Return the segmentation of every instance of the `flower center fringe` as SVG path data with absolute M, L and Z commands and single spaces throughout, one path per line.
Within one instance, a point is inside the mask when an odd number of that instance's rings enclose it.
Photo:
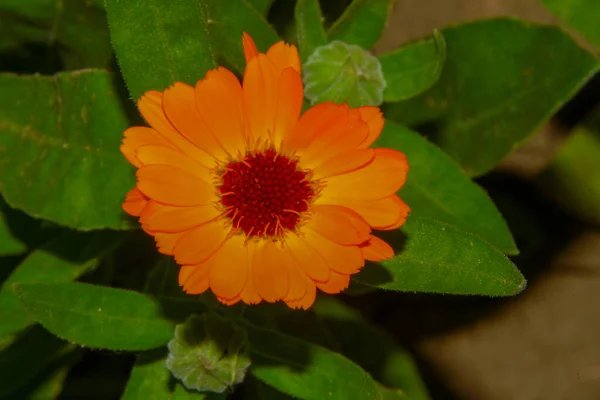
M 245 232 L 248 237 L 280 237 L 285 230 L 294 230 L 301 218 L 301 213 L 307 211 L 309 202 L 314 196 L 314 192 L 306 172 L 299 170 L 296 161 L 269 149 L 265 151 L 247 155 L 243 160 L 229 163 L 222 175 L 223 184 L 219 187 L 221 194 L 221 201 L 227 210 L 226 214 L 232 221 L 233 226 Z

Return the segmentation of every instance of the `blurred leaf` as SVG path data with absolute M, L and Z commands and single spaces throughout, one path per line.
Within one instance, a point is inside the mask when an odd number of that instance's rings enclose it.
M 325 325 L 315 313 L 297 310 L 277 317 L 276 322 L 277 331 L 309 342 L 318 345 L 322 346 L 336 352 L 341 352 L 340 347 L 335 338 Z
M 81 359 L 82 352 L 78 349 L 73 349 L 56 361 L 52 363 L 43 371 L 30 381 L 26 385 L 10 395 L 8 398 L 16 400 L 26 399 L 31 400 L 43 400 L 58 399 L 63 389 L 63 385 L 73 365 Z
M 3 92 L 0 103 L 0 183 L 3 195 L 10 206 L 24 210 L 33 216 L 82 230 L 109 228 L 122 229 L 130 226 L 121 209 L 121 203 L 127 191 L 134 186 L 134 175 L 131 168 L 118 150 L 123 132 L 129 123 L 113 86 L 111 73 L 97 70 L 83 70 L 70 73 L 60 73 L 52 77 L 0 74 L 0 82 Z
M 0 397 L 2 398 L 24 386 L 41 372 L 51 363 L 74 349 L 76 347 L 55 337 L 39 326 L 35 326 L 21 334 L 13 344 L 6 348 L 0 351 Z
M 274 1 L 275 0 L 247 0 L 249 4 L 261 14 L 265 16 L 267 15 L 271 6 Z
M 566 24 L 579 32 L 594 45 L 600 47 L 600 7 L 597 0 L 541 0 L 542 3 L 554 14 Z
M 12 0 L 3 0 L 0 4 L 0 13 L 3 21 L 1 29 L 7 24 L 11 33 L 15 34 L 17 40 L 39 42 L 49 46 L 58 44 L 64 65 L 64 69 L 71 70 L 86 68 L 104 68 L 108 67 L 112 53 L 112 49 L 110 45 L 108 28 L 106 24 L 106 15 L 103 7 L 91 1 L 71 0 L 30 0 L 26 1 Z
M 576 215 L 600 225 L 600 137 L 585 126 L 580 126 L 570 135 L 555 157 L 545 171 L 539 176 L 538 181 L 546 191 L 552 195 L 561 205 Z
M 168 368 L 177 379 L 181 380 L 186 388 L 194 390 L 220 393 L 233 390 L 234 386 L 240 383 L 244 380 L 250 361 L 248 354 L 248 338 L 245 330 L 237 325 L 231 320 L 222 317 L 216 314 L 205 314 L 201 315 L 190 315 L 183 324 L 177 325 L 174 338 L 168 344 L 169 353 L 166 363 Z
M 201 0 L 206 12 L 206 17 L 209 21 L 209 32 L 211 41 L 216 52 L 226 60 L 236 73 L 243 73 L 245 66 L 245 61 L 242 44 L 242 35 L 244 31 L 251 35 L 260 51 L 264 52 L 273 44 L 279 40 L 277 34 L 262 15 L 245 0 Z
M 182 384 L 174 379 L 166 365 L 166 358 L 168 352 L 166 348 L 161 348 L 141 353 L 138 357 L 136 362 L 133 368 L 125 391 L 121 400 L 171 400 L 187 398 L 185 394 L 189 395 L 189 398 L 201 400 L 201 399 L 210 400 L 225 399 L 224 395 L 212 393 L 187 392 L 182 386 Z
M 492 246 L 478 237 L 458 230 L 450 226 L 434 220 L 411 216 L 401 230 L 384 232 L 377 234 L 394 247 L 396 254 L 395 258 L 379 263 L 370 263 L 354 278 L 364 284 L 384 289 L 402 291 L 446 293 L 451 294 L 472 294 L 494 296 L 506 296 L 518 294 L 526 287 L 526 281 L 514 264 Z
M 386 120 L 383 132 L 375 145 L 381 147 L 387 147 L 399 150 L 406 154 L 410 166 L 406 183 L 399 193 L 401 197 L 411 208 L 411 215 L 419 217 L 431 217 L 471 233 L 477 234 L 494 245 L 503 252 L 510 254 L 519 253 L 506 223 L 492 201 L 484 190 L 469 179 L 455 162 L 438 148 L 416 133 Z
M 341 353 L 361 366 L 378 381 L 387 387 L 401 389 L 413 400 L 426 400 L 430 398 L 416 366 L 409 353 L 398 345 L 385 331 L 372 325 L 362 317 L 359 313 L 332 297 L 321 297 L 314 305 L 314 310 L 328 328 L 334 335 L 341 347 Z
M 279 391 L 272 387 L 264 383 L 251 375 L 249 375 L 244 382 L 243 387 L 243 400 L 291 400 L 296 399 L 288 395 Z
M 1 207 L 4 205 L 0 203 L 0 256 L 13 255 L 21 254 L 27 250 L 26 244 L 13 235 L 9 226 L 6 219 L 6 213 L 10 211 L 8 207 Z
M 439 78 L 442 71 L 446 55 L 446 46 L 443 35 L 435 30 L 433 38 L 421 40 L 401 47 L 391 52 L 378 56 L 383 72 L 386 83 L 384 94 L 384 101 L 389 102 L 405 100 L 418 94 L 431 87 Z
M 328 32 L 328 36 L 331 41 L 338 40 L 350 44 L 354 44 L 362 47 L 368 49 L 375 45 L 380 38 L 387 24 L 388 18 L 395 0 L 353 0 L 341 16 L 330 28 Z
M 339 399 L 343 400 L 380 399 L 380 393 L 376 384 L 366 372 L 349 360 L 337 353 L 305 341 L 247 324 L 247 329 L 250 342 L 252 357 L 251 373 L 260 380 L 280 391 L 305 400 Z
M 133 351 L 150 349 L 165 345 L 173 336 L 176 323 L 166 318 L 158 301 L 148 296 L 136 292 L 80 283 L 40 284 L 17 284 L 13 286 L 15 293 L 38 322 L 55 335 L 86 347 Z
M 123 234 L 106 231 L 98 231 L 89 233 L 71 232 L 63 234 L 30 254 L 12 273 L 0 288 L 0 336 L 15 333 L 35 322 L 34 318 L 30 315 L 25 307 L 15 295 L 12 289 L 12 284 L 23 283 L 53 283 L 73 281 L 83 274 L 97 267 L 102 257 L 123 240 Z
M 329 101 L 337 103 L 348 103 L 349 107 L 368 106 L 366 105 L 377 106 L 383 102 L 383 94 L 386 84 L 379 60 L 363 49 L 355 45 L 349 45 L 339 41 L 335 41 L 325 46 L 320 47 L 314 52 L 310 56 L 303 66 L 303 77 L 305 85 L 305 96 L 313 104 Z
M 598 66 L 597 61 L 557 27 L 533 25 L 515 19 L 499 18 L 463 24 L 448 28 L 442 32 L 447 44 L 447 57 L 440 79 L 431 89 L 409 101 L 391 104 L 385 107 L 386 117 L 405 124 L 412 125 L 427 123 L 434 127 L 435 141 L 448 153 L 471 175 L 482 175 L 491 169 L 515 147 L 533 133 L 535 129 L 572 96 L 592 75 Z
M 295 9 L 295 18 L 297 39 L 301 60 L 305 62 L 308 58 L 318 47 L 327 45 L 328 41 L 326 32 L 323 26 L 323 18 L 318 0 L 298 0 Z
M 207 19 L 201 2 L 194 0 L 180 0 L 175 3 L 158 0 L 107 0 L 106 5 L 112 40 L 119 62 L 120 67 L 132 97 L 135 101 L 147 90 L 163 90 L 177 81 L 193 85 L 205 75 L 208 70 L 215 67 L 212 48 L 208 38 Z

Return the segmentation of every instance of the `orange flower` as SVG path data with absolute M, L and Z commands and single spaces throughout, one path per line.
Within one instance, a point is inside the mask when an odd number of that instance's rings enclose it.
M 384 121 L 378 107 L 351 108 L 331 103 L 318 104 L 300 116 L 303 98 L 299 56 L 295 46 L 277 42 L 264 54 L 258 52 L 252 38 L 244 33 L 243 44 L 247 64 L 242 85 L 233 73 L 222 67 L 212 70 L 194 87 L 178 82 L 163 92 L 149 91 L 137 102 L 140 112 L 151 127 L 133 127 L 126 130 L 121 152 L 137 169 L 137 186 L 127 196 L 122 208 L 131 215 L 139 217 L 143 229 L 155 238 L 160 252 L 170 255 L 182 266 L 178 280 L 188 294 L 199 294 L 210 288 L 220 301 L 229 305 L 241 301 L 248 304 L 283 301 L 290 307 L 308 309 L 314 301 L 317 288 L 326 293 L 338 293 L 349 286 L 350 277 L 364 266 L 365 260 L 381 261 L 395 255 L 389 245 L 371 234 L 371 229 L 386 230 L 396 229 L 404 223 L 410 209 L 395 194 L 405 182 L 408 167 L 404 154 L 394 150 L 369 147 L 380 134 Z

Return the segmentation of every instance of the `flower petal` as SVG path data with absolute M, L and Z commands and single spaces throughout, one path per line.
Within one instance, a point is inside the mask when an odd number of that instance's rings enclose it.
M 381 111 L 378 107 L 370 106 L 358 107 L 362 119 L 369 127 L 369 132 L 368 136 L 363 143 L 360 144 L 359 148 L 366 148 L 373 144 L 379 136 L 382 130 L 384 125 L 384 121 L 383 116 Z
M 209 272 L 209 281 L 210 287 L 214 294 L 218 297 L 231 300 L 237 298 L 242 292 L 247 282 L 249 277 L 248 273 L 250 260 L 247 246 L 244 243 L 245 239 L 244 235 L 232 235 L 213 256 L 214 260 Z
M 243 46 L 245 58 L 247 63 L 255 56 L 259 54 L 259 53 L 255 44 L 255 43 L 250 35 L 245 32 L 243 32 L 242 37 Z
M 308 227 L 304 231 L 304 238 L 309 245 L 324 259 L 331 270 L 346 274 L 353 274 L 358 272 L 364 265 L 364 259 L 358 246 L 344 246 L 336 243 L 322 236 Z
M 288 44 L 283 41 L 279 41 L 270 47 L 266 54 L 269 59 L 273 62 L 278 73 L 289 67 L 300 73 L 301 69 L 301 64 L 299 54 L 296 46 L 292 44 Z
M 191 173 L 177 168 L 165 165 L 148 165 L 141 168 L 137 171 L 138 189 L 145 195 L 150 198 L 165 204 L 181 206 L 185 206 L 206 205 L 211 204 L 214 198 L 214 188 L 210 185 Z
M 222 67 L 207 72 L 205 78 L 198 82 L 195 89 L 195 97 L 197 110 L 208 130 L 230 156 L 235 157 L 240 153 L 244 153 L 246 142 L 244 131 L 242 104 L 242 89 L 238 79 L 232 72 Z
M 375 153 L 373 149 L 356 149 L 341 153 L 327 160 L 314 168 L 314 172 L 313 179 L 318 180 L 341 174 L 347 173 L 366 165 L 373 160 Z
M 307 289 L 307 277 L 303 270 L 302 270 L 298 261 L 289 251 L 284 251 L 282 254 L 282 261 L 287 270 L 289 277 L 289 290 L 287 294 L 284 298 L 285 301 L 300 300 L 305 296 Z
M 306 226 L 315 231 L 325 238 L 338 244 L 347 246 L 352 245 L 357 245 L 364 242 L 369 239 L 371 229 L 361 216 L 355 212 L 347 208 L 335 205 L 314 205 L 312 215 Z
M 189 264 L 197 264 L 205 261 L 211 257 L 223 244 L 227 240 L 228 230 L 223 226 L 223 221 L 211 221 L 187 231 L 182 236 L 176 244 L 173 252 L 176 260 L 180 265 Z
M 331 294 L 335 294 L 339 293 L 344 290 L 349 286 L 350 280 L 350 275 L 344 274 L 340 274 L 332 270 L 330 281 L 323 283 L 316 283 L 317 288 L 326 293 Z
M 252 278 L 247 279 L 244 287 L 240 296 L 241 300 L 245 303 L 250 305 L 255 304 L 262 302 L 262 299 L 258 293 L 254 284 Z M 252 241 L 247 242 L 248 254 L 248 259 L 253 260 L 255 255 L 256 247 L 256 242 Z M 248 276 L 252 277 L 254 273 L 253 270 L 253 264 L 250 260 L 248 267 Z
M 372 162 L 360 169 L 344 174 L 331 177 L 327 179 L 327 186 L 323 191 L 321 195 L 323 197 L 322 201 L 326 203 L 334 204 L 333 199 L 348 199 L 371 200 L 379 199 L 390 196 L 399 190 L 405 182 L 408 169 L 408 165 L 404 154 L 396 150 L 377 148 L 375 151 L 375 157 Z
M 231 306 L 239 302 L 241 298 L 239 295 L 234 298 L 230 299 L 228 299 L 221 297 L 217 296 L 217 300 L 225 305 L 230 306 Z
M 149 233 L 154 236 L 157 246 L 159 252 L 163 254 L 169 255 L 173 255 L 175 245 L 176 245 L 179 240 L 186 232 L 170 233 L 165 233 L 160 232 L 156 233 Z
M 285 68 L 279 77 L 277 84 L 276 105 L 277 103 L 276 112 L 274 116 L 271 141 L 277 148 L 281 148 L 281 143 L 289 136 L 297 123 L 301 112 L 303 99 L 303 86 L 300 74 L 295 70 L 291 68 Z
M 306 242 L 305 238 L 299 236 L 295 234 L 290 234 L 285 241 L 285 245 L 292 255 L 294 256 L 303 272 L 314 281 L 328 281 L 330 268 L 324 258 L 312 247 Z
M 222 147 L 207 127 L 196 108 L 195 91 L 194 87 L 181 82 L 177 82 L 172 86 L 164 91 L 163 98 L 163 106 L 166 116 L 175 128 L 185 137 L 202 151 L 196 152 L 195 155 L 199 157 L 196 161 L 208 168 L 213 168 L 216 163 L 216 159 L 221 160 L 225 158 L 226 153 Z
M 130 163 L 137 167 L 141 167 L 141 164 L 137 158 L 135 152 L 139 147 L 149 145 L 155 145 L 173 148 L 175 148 L 155 130 L 147 127 L 136 126 L 125 129 L 123 143 L 120 148 L 122 153 Z
M 392 247 L 387 243 L 379 238 L 375 236 L 371 236 L 370 240 L 365 244 L 361 246 L 361 250 L 363 255 L 366 260 L 377 262 L 384 261 L 394 257 L 394 251 Z
M 142 212 L 147 205 L 149 200 L 145 195 L 136 188 L 135 188 L 128 192 L 122 205 L 123 210 L 130 215 L 138 217 Z
M 209 288 L 208 275 L 210 268 L 211 262 L 208 261 L 197 265 L 189 266 L 185 266 L 181 268 L 179 277 L 180 285 L 182 285 L 185 292 L 189 294 L 200 294 L 204 292 Z M 187 271 L 191 269 L 191 273 Z
M 157 207 L 153 208 L 151 212 L 145 213 L 139 221 L 149 229 L 155 232 L 181 232 L 206 223 L 219 217 L 223 213 L 214 205 L 208 205 L 185 207 L 172 206 L 159 204 Z
M 252 264 L 252 272 L 253 284 L 261 298 L 268 302 L 274 302 L 287 296 L 290 287 L 288 270 L 281 260 L 285 250 L 272 241 L 265 241 L 260 245 L 255 254 Z
M 306 310 L 310 308 L 313 304 L 316 298 L 316 287 L 315 282 L 308 278 L 307 277 L 305 281 L 306 287 L 306 293 L 301 299 L 297 300 L 285 300 L 286 304 L 291 308 L 296 309 L 300 308 Z
M 142 165 L 169 165 L 191 173 L 201 179 L 205 182 L 211 184 L 215 178 L 208 168 L 207 168 L 178 151 L 162 146 L 148 145 L 150 146 L 143 146 L 137 149 L 136 154 L 137 158 Z
M 275 67 L 269 58 L 263 54 L 259 54 L 250 60 L 246 68 L 243 79 L 243 103 L 244 115 L 247 126 L 247 133 L 252 143 L 256 146 L 263 144 L 272 137 L 274 124 L 277 113 L 277 102 L 279 73 L 276 72 Z

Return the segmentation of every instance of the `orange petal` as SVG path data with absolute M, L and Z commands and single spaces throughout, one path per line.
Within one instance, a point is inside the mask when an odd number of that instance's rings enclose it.
M 306 226 L 315 231 L 325 238 L 340 245 L 357 245 L 369 239 L 371 228 L 358 213 L 347 208 L 334 205 L 314 205 L 312 215 Z
M 396 194 L 384 198 L 375 200 L 337 199 L 329 199 L 325 197 L 319 197 L 314 204 L 329 204 L 328 201 L 332 204 L 340 205 L 351 209 L 355 211 L 374 229 L 384 230 L 389 229 L 394 229 L 402 225 L 408 216 L 410 209 Z
M 240 296 L 241 300 L 245 303 L 251 305 L 260 303 L 262 300 L 255 287 L 252 279 L 247 279 L 243 290 Z M 248 259 L 253 261 L 257 245 L 257 242 L 253 241 L 248 241 L 246 244 L 248 251 Z M 251 277 L 253 276 L 253 263 L 249 261 L 248 270 L 248 276 Z
M 282 259 L 286 250 L 281 248 L 278 244 L 271 241 L 264 241 L 256 251 L 252 264 L 252 272 L 253 284 L 261 298 L 268 302 L 274 302 L 287 296 L 290 287 L 288 270 Z
M 217 296 L 218 301 L 228 306 L 234 305 L 235 304 L 239 302 L 241 298 L 242 297 L 238 296 L 232 299 L 227 299 Z
M 295 70 L 291 68 L 286 68 L 279 77 L 277 84 L 276 102 L 277 106 L 277 110 L 274 116 L 272 132 L 272 142 L 278 149 L 282 142 L 289 136 L 297 123 L 301 112 L 303 99 L 303 86 L 300 74 Z
M 323 202 L 333 204 L 332 199 L 347 199 L 370 200 L 380 199 L 391 195 L 398 191 L 403 185 L 406 179 L 408 169 L 408 165 L 404 154 L 396 150 L 377 148 L 375 151 L 375 157 L 372 162 L 360 169 L 344 174 L 331 177 L 327 181 L 327 186 L 321 194 Z
M 207 128 L 196 108 L 195 91 L 194 87 L 181 82 L 177 82 L 165 91 L 163 97 L 163 107 L 166 115 L 169 120 L 176 129 L 193 144 L 203 151 L 194 153 L 200 158 L 195 160 L 208 168 L 214 168 L 217 159 L 221 160 L 225 158 L 226 154 L 224 150 L 216 139 Z
M 308 244 L 304 238 L 294 234 L 290 234 L 285 241 L 285 245 L 292 255 L 294 256 L 303 272 L 313 280 L 325 282 L 329 279 L 330 267 L 322 256 L 312 247 Z
M 128 161 L 138 168 L 142 165 L 137 158 L 135 152 L 139 147 L 149 145 L 158 145 L 172 148 L 172 145 L 157 132 L 154 129 L 146 127 L 134 126 L 136 127 L 131 127 L 125 130 L 123 143 L 120 148 L 121 152 L 128 160 Z
M 379 136 L 383 128 L 384 124 L 384 119 L 381 111 L 378 107 L 370 106 L 365 106 L 363 107 L 359 107 L 358 109 L 361 115 L 362 120 L 368 124 L 369 128 L 369 132 L 368 136 L 363 143 L 360 144 L 360 148 L 366 148 L 373 144 Z
M 135 188 L 128 192 L 122 205 L 123 210 L 129 214 L 129 215 L 138 217 L 142 212 L 147 205 L 149 200 L 147 197 L 136 188 Z
M 375 153 L 373 149 L 357 149 L 344 152 L 339 154 L 317 166 L 314 169 L 313 179 L 317 180 L 353 171 L 365 165 L 373 160 Z
M 190 266 L 185 266 L 181 268 L 179 277 L 180 285 L 182 285 L 185 292 L 192 295 L 204 293 L 209 287 L 208 278 L 208 274 L 210 267 L 210 261 L 196 265 Z M 191 273 L 186 270 L 192 270 Z M 188 275 L 186 280 L 186 275 Z
M 248 274 L 250 260 L 248 249 L 244 242 L 246 237 L 243 235 L 235 235 L 230 237 L 214 255 L 214 262 L 211 267 L 209 273 L 209 282 L 211 289 L 216 296 L 225 299 L 235 299 L 239 297 L 249 277 Z
M 306 310 L 310 308 L 313 304 L 316 298 L 316 287 L 315 282 L 308 278 L 305 278 L 306 289 L 306 293 L 301 299 L 297 300 L 285 300 L 286 304 L 291 308 L 296 309 L 300 308 Z
M 176 245 L 179 240 L 186 232 L 170 233 L 162 233 L 151 233 L 153 234 L 158 247 L 158 251 L 163 254 L 169 255 L 173 255 L 175 245 Z
M 304 233 L 306 242 L 322 257 L 333 271 L 345 274 L 353 274 L 358 272 L 364 265 L 364 259 L 358 246 L 346 246 L 340 245 L 318 234 L 307 226 Z
M 245 58 L 247 63 L 255 56 L 259 54 L 259 53 L 256 46 L 254 41 L 253 40 L 250 35 L 245 32 L 243 32 L 242 39 Z
M 181 133 L 177 131 L 170 121 L 166 117 L 163 107 L 163 93 L 156 91 L 148 91 L 138 100 L 138 107 L 143 117 L 165 140 L 191 158 L 199 161 L 206 158 L 206 153 L 184 137 Z
M 350 282 L 350 275 L 342 274 L 332 271 L 330 281 L 323 283 L 316 283 L 316 286 L 322 291 L 329 294 L 335 294 L 339 293 L 347 288 Z
M 179 169 L 184 170 L 193 174 L 207 183 L 212 184 L 214 177 L 209 170 L 209 169 L 178 151 L 167 147 L 150 145 L 148 146 L 143 146 L 137 149 L 136 154 L 137 158 L 142 165 L 167 165 L 175 167 Z
M 383 261 L 394 257 L 394 250 L 389 244 L 375 236 L 371 236 L 370 240 L 364 245 L 360 248 L 365 259 L 376 262 Z
M 243 81 L 243 94 L 244 114 L 247 125 L 248 136 L 254 144 L 263 143 L 272 137 L 275 118 L 277 114 L 277 101 L 278 89 L 277 85 L 279 77 L 272 62 L 263 54 L 257 54 L 248 64 L 245 71 Z
M 217 220 L 201 225 L 186 232 L 176 244 L 174 250 L 174 254 L 176 261 L 180 264 L 197 264 L 206 260 L 220 248 L 227 239 L 228 231 L 224 226 L 222 221 Z
M 287 294 L 284 298 L 285 301 L 299 300 L 305 297 L 307 289 L 307 277 L 303 270 L 301 269 L 300 264 L 296 259 L 289 251 L 284 251 L 285 256 L 282 260 L 284 265 L 287 269 L 289 280 L 289 290 Z
M 309 108 L 301 117 L 291 133 L 286 139 L 282 147 L 283 151 L 287 153 L 293 153 L 306 148 L 320 135 L 326 130 L 338 124 L 348 113 L 349 108 L 345 105 L 338 105 L 332 102 L 325 102 Z
M 240 153 L 244 153 L 246 142 L 244 131 L 242 105 L 242 90 L 238 78 L 230 71 L 222 67 L 207 72 L 205 78 L 197 83 L 195 90 L 195 96 L 197 111 L 208 129 L 228 154 L 234 157 Z
M 185 206 L 206 205 L 211 204 L 214 198 L 214 188 L 191 173 L 177 168 L 165 165 L 149 165 L 141 168 L 137 171 L 138 189 L 145 195 L 150 198 L 165 204 L 181 206 Z
M 164 205 L 160 205 L 149 212 L 145 213 L 140 221 L 150 230 L 156 232 L 181 232 L 206 223 L 219 217 L 221 213 L 215 205 L 210 205 L 186 207 L 181 207 Z
M 273 63 L 278 73 L 289 67 L 300 73 L 301 65 L 300 59 L 297 48 L 292 44 L 287 44 L 283 41 L 279 41 L 271 46 L 266 54 Z

